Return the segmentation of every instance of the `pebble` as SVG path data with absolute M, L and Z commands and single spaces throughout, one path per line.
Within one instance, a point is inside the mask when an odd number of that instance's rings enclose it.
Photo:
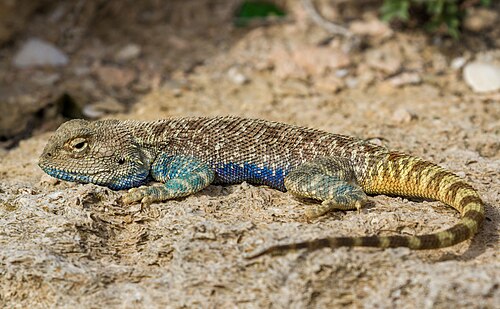
M 240 72 L 237 68 L 233 67 L 229 69 L 227 73 L 229 79 L 234 83 L 238 85 L 242 85 L 248 82 L 249 80 L 244 74 Z
M 397 123 L 408 123 L 415 119 L 417 119 L 417 115 L 405 108 L 399 108 L 394 111 L 392 116 L 392 120 Z
M 116 60 L 125 62 L 136 58 L 140 55 L 141 51 L 141 47 L 139 45 L 135 44 L 128 44 L 120 50 L 119 50 L 115 56 Z
M 351 60 L 348 54 L 331 48 L 321 47 L 313 47 L 305 46 L 300 49 L 298 49 L 293 52 L 293 60 L 297 66 L 303 69 L 308 74 L 314 76 L 323 74 L 330 70 L 341 69 L 351 64 Z
M 52 177 L 46 174 L 43 174 L 40 179 L 40 182 L 44 184 L 48 184 L 53 186 L 54 185 L 58 184 L 60 182 L 59 179 Z
M 467 62 L 467 58 L 463 57 L 457 57 L 452 60 L 450 65 L 453 70 L 458 70 L 462 68 L 466 63 Z
M 356 78 L 352 77 L 353 78 L 347 78 L 345 81 L 347 87 L 353 89 L 351 88 L 356 88 L 358 86 L 359 82 L 360 81 Z
M 499 16 L 497 12 L 484 8 L 477 8 L 479 9 L 471 8 L 464 19 L 463 24 L 464 28 L 468 30 L 477 32 L 482 31 L 495 26 L 496 23 Z
M 51 86 L 53 85 L 60 80 L 61 76 L 57 73 L 48 73 L 48 74 L 44 72 L 36 72 L 36 73 L 32 75 L 31 80 L 32 80 L 37 84 L 43 86 Z
M 98 67 L 95 71 L 99 79 L 105 86 L 110 88 L 114 87 L 121 88 L 128 86 L 131 82 L 135 80 L 137 74 L 133 70 L 125 68 L 121 68 L 108 65 L 106 66 L 102 66 Z
M 14 57 L 13 64 L 19 68 L 24 68 L 36 66 L 62 66 L 67 64 L 69 60 L 66 54 L 52 44 L 37 38 L 32 38 L 26 41 Z
M 341 78 L 345 77 L 349 74 L 349 70 L 345 69 L 340 69 L 335 71 L 335 76 L 339 78 Z
M 477 62 L 472 62 L 466 65 L 463 71 L 463 77 L 466 83 L 471 87 L 474 92 L 491 92 L 500 90 L 500 66 L 493 64 L 494 63 L 481 62 L 475 61 Z
M 376 18 L 372 17 L 373 19 L 366 21 L 353 21 L 350 25 L 349 30 L 353 33 L 357 35 L 363 35 L 376 37 L 385 38 L 389 37 L 393 35 L 393 31 L 387 23 L 383 22 Z
M 395 87 L 400 87 L 406 85 L 411 85 L 420 84 L 422 80 L 419 74 L 415 72 L 404 72 L 389 79 L 390 84 Z
M 116 100 L 112 98 L 108 98 L 103 101 L 88 105 L 84 106 L 82 111 L 85 116 L 89 118 L 94 119 L 100 118 L 108 114 L 119 113 L 125 111 L 125 107 Z
M 396 46 L 387 45 L 380 48 L 370 50 L 366 54 L 366 62 L 369 66 L 373 68 L 381 71 L 389 75 L 394 74 L 401 69 L 403 60 L 400 52 Z

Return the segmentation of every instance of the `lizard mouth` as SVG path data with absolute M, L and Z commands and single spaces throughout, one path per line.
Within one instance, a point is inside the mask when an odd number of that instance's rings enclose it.
M 80 177 L 90 177 L 105 173 L 109 173 L 111 170 L 107 169 L 103 169 L 88 171 L 89 170 L 67 169 L 57 168 L 50 164 L 39 162 L 39 166 L 43 171 L 51 176 L 62 179 L 67 180 L 66 178 L 70 178 L 74 179 Z

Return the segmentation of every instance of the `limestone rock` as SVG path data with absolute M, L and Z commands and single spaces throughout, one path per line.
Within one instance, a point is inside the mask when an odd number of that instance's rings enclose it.
M 22 68 L 38 66 L 61 66 L 65 65 L 69 62 L 67 55 L 57 48 L 57 47 L 50 43 L 37 38 L 31 38 L 24 44 L 15 56 L 13 61 L 15 66 L 19 68 Z
M 466 65 L 463 71 L 463 77 L 466 83 L 476 92 L 489 92 L 496 91 L 500 90 L 500 66 L 496 65 L 492 63 L 483 62 L 475 61 L 477 62 L 472 62 Z

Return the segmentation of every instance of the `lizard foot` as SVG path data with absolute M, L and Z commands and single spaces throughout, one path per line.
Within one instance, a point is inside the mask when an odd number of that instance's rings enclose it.
M 332 210 L 349 210 L 356 209 L 359 214 L 363 206 L 368 202 L 368 198 L 363 198 L 365 199 L 360 199 L 356 200 L 350 204 L 341 204 L 334 201 L 330 199 L 323 201 L 320 205 L 315 205 L 305 211 L 306 220 L 309 221 L 313 219 L 317 218 L 328 212 Z
M 153 201 L 152 197 L 151 199 L 150 187 L 146 186 L 141 186 L 141 187 L 129 189 L 127 193 L 122 196 L 122 202 L 125 204 L 131 204 L 137 202 L 139 202 L 144 205 L 150 205 Z

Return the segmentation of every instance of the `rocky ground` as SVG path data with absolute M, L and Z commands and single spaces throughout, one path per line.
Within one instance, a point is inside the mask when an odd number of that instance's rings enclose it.
M 0 308 L 83 307 L 141 308 L 161 307 L 324 308 L 345 306 L 375 308 L 496 308 L 500 302 L 500 257 L 499 253 L 500 177 L 500 35 L 498 6 L 477 11 L 466 19 L 466 30 L 459 41 L 429 35 L 416 30 L 392 29 L 377 20 L 376 1 L 366 1 L 362 8 L 342 4 L 338 7 L 322 6 L 322 14 L 347 26 L 354 37 L 335 36 L 313 23 L 297 1 L 277 1 L 287 8 L 288 18 L 243 28 L 233 26 L 233 13 L 240 1 L 143 1 L 130 7 L 121 1 L 97 1 L 20 3 L 22 11 L 11 2 L 0 3 L 0 87 L 0 259 Z M 456 223 L 460 215 L 441 203 L 382 196 L 372 196 L 373 204 L 360 212 L 334 212 L 307 224 L 302 215 L 310 204 L 269 188 L 249 185 L 212 186 L 193 196 L 141 208 L 138 204 L 125 207 L 119 204 L 120 193 L 90 184 L 85 185 L 58 181 L 43 174 L 36 161 L 52 131 L 64 120 L 73 117 L 151 120 L 165 117 L 227 114 L 281 121 L 359 137 L 433 161 L 463 177 L 479 191 L 486 204 L 486 221 L 475 239 L 447 249 L 415 252 L 407 249 L 326 249 L 245 260 L 244 255 L 272 244 L 311 239 L 330 235 L 403 234 L 413 235 L 436 231 Z M 17 18 L 8 12 L 16 8 Z

